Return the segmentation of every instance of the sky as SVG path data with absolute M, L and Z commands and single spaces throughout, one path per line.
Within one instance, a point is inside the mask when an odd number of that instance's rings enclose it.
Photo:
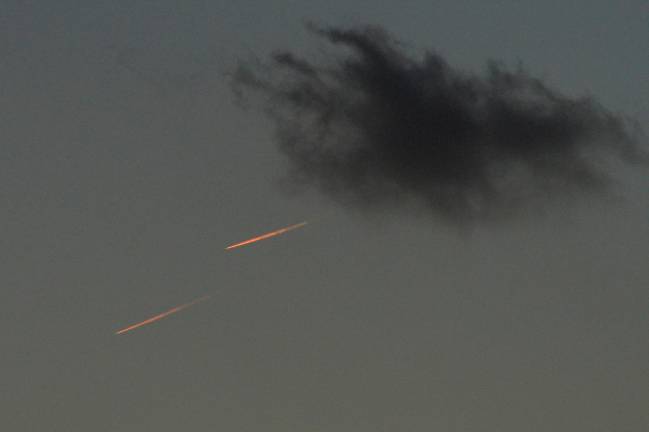
M 307 20 L 340 27 L 383 26 L 415 53 L 433 49 L 455 67 L 479 73 L 489 59 L 525 68 L 568 97 L 591 95 L 612 112 L 649 125 L 649 9 L 644 1 L 434 1 L 241 1 L 33 2 L 8 0 L 0 17 L 1 146 L 0 171 L 0 297 L 4 311 L 0 315 L 0 417 L 5 430 L 95 431 L 194 430 L 361 432 L 366 431 L 635 431 L 649 429 L 649 314 L 649 184 L 646 171 L 615 165 L 616 189 L 609 197 L 556 203 L 533 217 L 459 230 L 421 214 L 392 210 L 376 213 L 345 208 L 312 190 L 295 191 L 282 180 L 290 164 L 274 143 L 274 123 L 254 104 L 241 104 L 227 79 L 239 60 L 265 59 L 277 49 L 318 56 L 324 46 L 303 27 Z M 277 237 L 226 252 L 225 246 L 305 219 L 310 224 Z M 208 294 L 210 298 L 164 319 L 119 336 L 119 329 Z

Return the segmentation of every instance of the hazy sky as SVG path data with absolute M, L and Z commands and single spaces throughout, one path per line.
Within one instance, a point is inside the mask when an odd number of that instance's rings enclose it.
M 0 174 L 0 297 L 4 309 L 0 317 L 0 418 L 6 431 L 316 431 L 320 432 L 431 431 L 639 431 L 649 429 L 649 183 L 646 172 L 618 169 L 618 194 L 604 201 L 555 206 L 540 217 L 496 227 L 457 232 L 426 218 L 397 212 L 375 216 L 346 211 L 314 193 L 287 195 L 278 184 L 287 165 L 272 143 L 272 125 L 258 109 L 238 107 L 224 76 L 240 58 L 264 57 L 277 48 L 317 54 L 322 45 L 303 29 L 307 18 L 333 25 L 381 24 L 416 52 L 432 47 L 456 66 L 478 72 L 491 57 L 514 67 L 518 62 L 569 96 L 594 95 L 610 110 L 649 125 L 649 9 L 645 1 L 420 1 L 201 1 L 61 2 L 4 1 L 0 15 L 1 143 Z M 119 328 L 207 294 L 211 299 L 159 322 L 124 335 L 112 334 Z M 269 241 L 228 252 L 222 249 L 230 243 L 306 219 L 310 225 Z

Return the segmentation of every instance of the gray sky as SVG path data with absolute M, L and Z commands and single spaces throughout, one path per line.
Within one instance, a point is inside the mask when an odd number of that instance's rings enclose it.
M 434 48 L 456 66 L 478 71 L 490 57 L 514 66 L 520 59 L 529 70 L 572 97 L 592 93 L 608 108 L 649 125 L 649 9 L 645 1 L 435 1 L 241 1 L 231 2 L 4 2 L 0 19 L 2 157 L 0 161 L 1 296 L 0 415 L 5 431 L 162 431 L 195 430 L 360 432 L 365 431 L 636 431 L 649 429 L 649 315 L 649 184 L 646 173 L 621 171 L 618 195 L 608 201 L 552 208 L 546 216 L 507 226 L 458 234 L 426 219 L 399 214 L 368 218 L 339 208 L 314 194 L 286 195 L 277 185 L 286 165 L 272 143 L 272 125 L 257 111 L 238 108 L 222 75 L 240 57 L 264 56 L 278 47 L 317 54 L 319 46 L 302 27 L 306 18 L 334 25 L 379 24 L 415 49 Z M 209 301 L 132 333 L 115 337 L 115 330 L 205 294 L 214 294 Z M 312 223 L 299 231 L 226 254 L 222 249 L 230 243 L 306 219 Z

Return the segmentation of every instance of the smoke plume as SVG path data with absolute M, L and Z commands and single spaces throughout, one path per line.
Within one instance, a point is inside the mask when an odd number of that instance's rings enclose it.
M 312 186 L 346 206 L 376 209 L 415 204 L 428 210 L 435 216 L 455 224 L 500 220 L 538 207 L 560 197 L 573 197 L 606 192 L 611 184 L 610 159 L 636 164 L 645 158 L 640 142 L 641 131 L 607 110 L 590 97 L 574 98 L 566 97 L 520 67 L 512 72 L 492 61 L 481 76 L 455 69 L 434 51 L 415 58 L 381 28 L 369 27 L 351 29 L 325 28 L 308 25 L 309 30 L 339 51 L 323 55 L 323 61 L 313 63 L 290 52 L 275 52 L 269 64 L 240 64 L 234 76 L 235 90 L 252 89 L 264 96 L 266 111 L 276 126 L 276 140 L 280 150 L 287 156 L 290 168 L 289 179 L 296 184 Z

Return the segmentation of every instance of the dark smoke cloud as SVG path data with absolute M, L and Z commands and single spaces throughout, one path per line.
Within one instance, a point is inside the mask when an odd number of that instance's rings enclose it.
M 437 54 L 429 52 L 419 59 L 412 58 L 384 30 L 374 27 L 352 29 L 322 28 L 310 25 L 309 30 L 330 44 L 346 49 L 341 56 L 326 55 L 328 61 L 317 64 L 288 52 L 275 53 L 270 64 L 240 65 L 234 76 L 235 89 L 253 89 L 267 97 L 267 112 L 275 123 L 277 143 L 290 162 L 290 179 L 297 184 L 311 185 L 345 205 L 372 208 L 384 208 L 414 202 L 447 221 L 457 224 L 503 219 L 537 207 L 553 198 L 595 194 L 606 191 L 611 182 L 606 166 L 611 157 L 629 163 L 640 162 L 645 156 L 639 144 L 641 131 L 630 127 L 628 122 L 606 110 L 591 98 L 574 99 L 564 96 L 521 68 L 511 72 L 492 61 L 482 77 L 456 70 Z

